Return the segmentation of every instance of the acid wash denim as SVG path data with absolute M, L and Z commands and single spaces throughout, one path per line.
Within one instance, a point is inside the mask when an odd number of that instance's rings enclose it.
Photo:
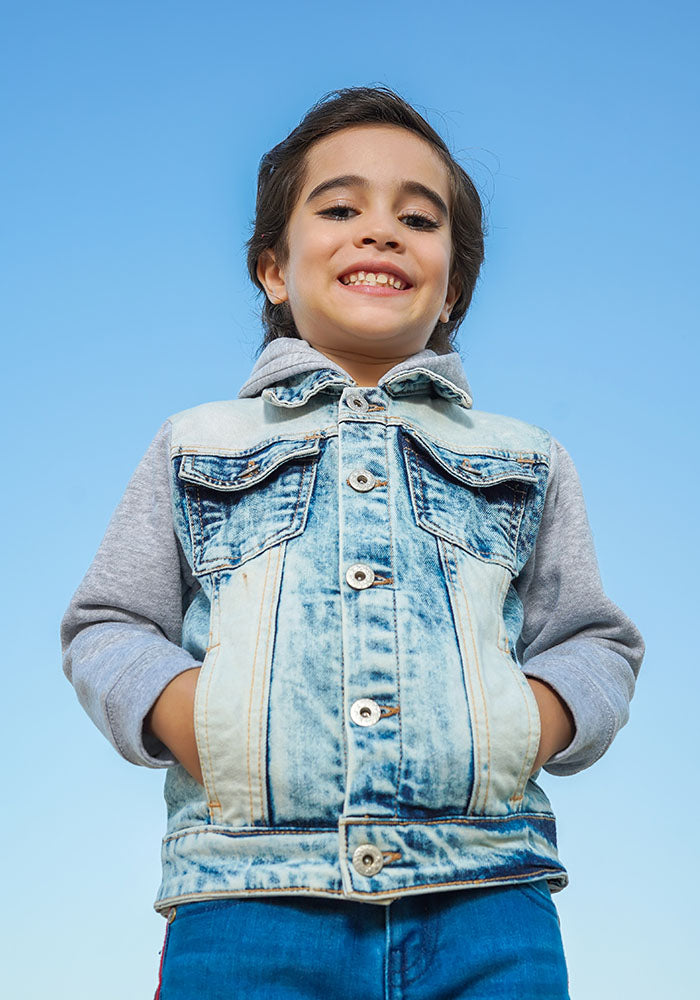
M 177 765 L 165 778 L 170 823 L 163 847 L 164 877 L 157 908 L 209 895 L 287 892 L 379 900 L 402 894 L 543 878 L 561 889 L 567 878 L 556 852 L 555 822 L 548 798 L 530 775 L 539 746 L 540 722 L 535 698 L 514 656 L 523 608 L 511 582 L 531 555 L 547 485 L 550 438 L 546 432 L 512 419 L 468 411 L 455 388 L 419 371 L 364 389 L 329 371 L 320 370 L 252 398 L 197 407 L 172 418 L 172 485 L 177 536 L 201 587 L 184 617 L 182 646 L 203 662 L 195 700 L 195 724 L 205 789 Z M 425 393 L 427 377 L 439 394 Z
M 550 803 L 532 771 L 540 739 L 540 715 L 527 676 L 548 683 L 568 705 L 575 723 L 574 739 L 543 766 L 549 774 L 574 774 L 599 760 L 625 722 L 644 648 L 638 629 L 603 592 L 578 477 L 568 453 L 546 431 L 511 418 L 475 411 L 458 354 L 421 351 L 389 370 L 376 387 L 359 387 L 346 372 L 303 341 L 281 338 L 266 347 L 236 400 L 203 405 L 166 420 L 140 464 L 62 621 L 63 667 L 87 713 L 125 760 L 166 769 L 167 829 L 163 844 L 163 877 L 155 907 L 164 914 L 175 904 L 229 897 L 308 896 L 387 903 L 400 896 L 546 880 L 553 892 L 566 886 Z M 155 701 L 174 676 L 199 665 L 194 722 L 205 787 L 193 779 L 149 730 L 145 720 Z

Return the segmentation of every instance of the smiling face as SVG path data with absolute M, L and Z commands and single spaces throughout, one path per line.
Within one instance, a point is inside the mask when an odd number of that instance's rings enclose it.
M 430 144 L 414 133 L 395 126 L 372 125 L 347 128 L 316 142 L 308 152 L 303 186 L 287 226 L 287 256 L 279 262 L 269 250 L 260 257 L 257 273 L 272 302 L 288 301 L 299 336 L 328 356 L 378 360 L 405 357 L 424 349 L 438 320 L 446 322 L 459 291 L 449 278 L 452 247 L 449 213 L 450 191 L 447 169 Z

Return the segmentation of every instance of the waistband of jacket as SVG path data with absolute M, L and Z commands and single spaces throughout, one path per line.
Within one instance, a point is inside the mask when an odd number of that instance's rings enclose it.
M 163 879 L 154 907 L 160 913 L 177 904 L 227 897 L 298 896 L 311 895 L 380 902 L 402 895 L 524 882 L 546 877 L 553 892 L 568 885 L 568 876 L 557 855 L 555 821 L 553 814 L 529 812 L 498 816 L 464 817 L 449 816 L 431 820 L 355 817 L 342 817 L 336 829 L 204 826 L 185 829 L 164 837 L 162 851 Z

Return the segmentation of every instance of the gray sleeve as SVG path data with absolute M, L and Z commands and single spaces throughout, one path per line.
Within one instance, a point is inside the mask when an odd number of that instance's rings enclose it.
M 144 731 L 144 719 L 160 693 L 177 674 L 200 664 L 180 646 L 183 608 L 196 585 L 189 572 L 173 528 L 169 467 L 170 423 L 164 423 L 137 468 L 111 520 L 97 554 L 72 599 L 61 624 L 63 668 L 88 715 L 121 755 L 133 763 L 162 768 L 176 762 L 166 747 L 151 734 Z
M 562 445 L 553 440 L 551 465 L 544 510 L 535 548 L 514 585 L 524 605 L 524 624 L 517 652 L 525 674 L 548 683 L 569 706 L 576 725 L 572 742 L 548 761 L 543 769 L 555 775 L 570 775 L 588 767 L 603 755 L 629 717 L 629 705 L 644 652 L 644 642 L 633 622 L 604 594 L 580 483 L 572 459 Z

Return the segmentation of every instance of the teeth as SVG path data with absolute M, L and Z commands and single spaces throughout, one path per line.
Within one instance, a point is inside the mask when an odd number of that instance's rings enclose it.
M 369 286 L 384 285 L 388 285 L 398 290 L 402 290 L 406 287 L 406 283 L 394 275 L 382 272 L 369 272 L 360 271 L 350 273 L 342 277 L 341 280 L 345 285 L 354 284 L 360 284 Z

